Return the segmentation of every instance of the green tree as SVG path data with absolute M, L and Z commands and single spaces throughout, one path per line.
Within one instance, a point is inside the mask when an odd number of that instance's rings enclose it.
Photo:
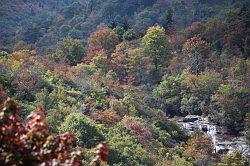
M 184 159 L 186 158 L 182 158 L 178 156 L 174 156 L 174 166 L 193 166 L 193 164 L 192 163 L 187 161 L 187 160 Z
M 118 36 L 119 40 L 122 40 L 123 38 L 123 34 L 125 33 L 125 29 L 123 27 L 119 26 L 115 27 L 113 30 Z
M 80 40 L 73 39 L 69 37 L 65 37 L 61 42 L 59 42 L 56 52 L 56 55 L 54 55 L 58 58 L 62 58 L 61 57 L 65 58 L 69 61 L 71 65 L 75 65 L 79 62 L 80 62 L 83 57 L 83 52 L 84 50 Z
M 179 143 L 187 140 L 188 138 L 188 137 L 184 132 L 178 125 L 176 122 L 168 120 L 158 120 L 156 121 L 155 122 L 155 126 L 159 128 L 161 130 L 169 134 L 171 138 L 174 142 L 179 142 Z
M 151 165 L 153 165 L 152 161 L 148 153 L 138 142 L 136 138 L 130 133 L 120 124 L 119 124 L 113 128 L 108 132 L 107 137 L 110 147 L 110 153 L 108 163 L 112 165 L 115 164 L 130 166 Z
M 223 162 L 224 163 L 220 163 L 215 166 L 249 166 L 250 162 L 247 158 L 240 154 L 240 152 L 236 151 L 237 152 L 229 153 L 224 157 Z
M 64 105 L 60 105 L 57 109 L 52 109 L 48 110 L 48 114 L 47 114 L 46 118 L 48 122 L 48 126 L 50 131 L 53 133 L 58 133 L 58 128 L 60 127 L 61 123 L 63 123 L 65 119 L 68 115 L 76 110 L 76 108 L 66 107 Z
M 128 29 L 125 33 L 124 31 L 123 38 L 125 40 L 130 41 L 136 39 L 137 35 L 136 32 L 132 29 Z
M 174 156 L 172 157 L 174 158 L 164 158 L 154 166 L 193 166 L 193 164 L 192 163 L 187 161 L 184 157 Z
M 98 88 L 97 86 L 95 89 L 94 88 L 91 94 L 90 93 L 91 98 L 95 101 L 95 107 L 98 108 L 105 108 L 107 103 L 107 96 L 108 92 L 106 88 L 102 87 Z
M 104 138 L 101 133 L 97 130 L 96 125 L 96 124 L 84 115 L 80 113 L 71 113 L 71 114 L 67 116 L 65 120 L 61 125 L 58 130 L 62 133 L 67 131 L 71 131 L 74 133 L 78 140 L 78 145 L 84 147 L 88 148 L 93 147 L 99 142 L 103 140 L 104 140 Z
M 145 49 L 146 54 L 149 55 L 154 66 L 154 73 L 156 77 L 157 80 L 157 76 L 159 80 L 159 75 L 162 68 L 166 67 L 167 63 L 171 56 L 170 51 L 170 45 L 167 39 L 164 28 L 163 28 L 158 25 L 149 28 L 146 33 L 142 40 L 143 45 Z
M 129 50 L 127 60 L 127 68 L 129 77 L 132 77 L 134 80 L 134 82 L 139 84 L 141 83 L 145 83 L 149 81 L 149 73 L 153 68 L 154 67 L 150 64 L 150 60 L 149 58 L 145 56 L 143 48 L 135 48 L 137 49 L 133 49 Z
M 166 30 L 168 34 L 171 34 L 171 28 L 173 25 L 173 20 L 174 22 L 173 17 L 173 10 L 172 9 L 168 9 L 166 13 L 165 13 L 163 17 L 164 21 L 163 26 Z
M 3 60 L 3 62 L 9 59 L 9 54 L 7 52 L 3 51 L 0 50 L 0 61 L 2 62 Z
M 177 114 L 181 115 L 180 114 L 181 100 L 181 82 L 182 78 L 180 75 L 175 77 L 171 76 L 165 76 L 162 80 L 161 82 L 153 91 L 154 96 L 156 96 L 158 100 L 161 104 L 161 109 L 168 115 L 173 116 Z
M 222 117 L 222 120 L 219 122 L 224 126 L 230 131 L 235 134 L 236 134 L 244 129 L 244 119 L 246 115 L 246 113 L 249 111 L 248 107 L 249 99 L 249 93 L 247 89 L 238 85 L 228 84 L 222 84 L 216 92 L 212 97 L 212 101 L 214 101 L 217 106 L 218 111 Z
M 210 99 L 211 95 L 218 89 L 222 81 L 219 73 L 212 71 L 205 71 L 198 75 L 190 73 L 191 72 L 184 71 L 183 74 L 183 78 L 181 81 L 182 97 L 181 106 L 181 110 L 183 113 L 200 114 L 206 114 L 211 100 Z
M 98 69 L 102 74 L 105 74 L 109 71 L 110 67 L 110 63 L 108 59 L 107 58 L 107 54 L 103 52 L 99 52 L 101 53 L 97 53 L 95 56 L 94 58 L 93 56 L 92 62 L 89 64 L 91 65 Z

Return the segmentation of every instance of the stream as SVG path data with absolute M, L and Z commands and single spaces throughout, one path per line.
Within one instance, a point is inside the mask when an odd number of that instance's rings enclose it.
M 248 158 L 250 158 L 250 147 L 247 143 L 246 139 L 242 136 L 238 137 L 230 135 L 221 127 L 217 125 L 210 123 L 209 123 L 207 119 L 200 116 L 193 115 L 189 115 L 185 117 L 178 120 L 177 123 L 185 130 L 190 134 L 191 134 L 195 131 L 193 130 L 199 129 L 205 133 L 206 133 L 211 136 L 212 141 L 214 149 L 214 152 L 217 153 L 221 154 L 228 153 L 238 150 L 242 154 Z

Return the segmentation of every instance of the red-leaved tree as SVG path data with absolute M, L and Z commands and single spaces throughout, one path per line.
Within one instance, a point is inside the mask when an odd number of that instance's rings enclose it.
M 20 110 L 17 104 L 12 100 L 8 98 L 3 106 L 0 112 L 0 165 L 4 166 L 7 165 L 44 165 L 48 166 L 53 165 L 70 165 L 75 166 L 82 165 L 83 153 L 83 149 L 76 147 L 76 137 L 71 132 L 67 132 L 63 134 L 57 135 L 49 135 L 48 129 L 45 118 L 44 111 L 45 111 L 43 107 L 38 107 L 38 111 L 31 113 L 28 117 L 28 119 L 25 123 L 18 115 Z M 106 147 L 104 148 L 105 152 L 98 153 L 96 156 L 95 161 L 91 162 L 96 165 L 100 164 L 102 161 L 106 162 L 108 150 L 107 144 L 101 145 Z M 98 155 L 103 155 L 101 154 L 105 154 L 104 158 L 103 156 L 98 157 Z M 4 100 L 0 100 L 1 102 Z

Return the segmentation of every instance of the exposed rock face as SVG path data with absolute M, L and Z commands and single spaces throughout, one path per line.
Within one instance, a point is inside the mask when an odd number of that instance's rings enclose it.
M 198 129 L 211 136 L 212 141 L 214 148 L 214 152 L 219 154 L 223 154 L 237 150 L 247 157 L 250 158 L 250 148 L 245 138 L 243 137 L 235 137 L 231 135 L 227 134 L 229 133 L 221 127 L 214 124 L 209 123 L 207 120 L 199 116 L 195 115 L 189 115 L 177 121 L 177 123 L 181 125 L 182 128 L 186 130 L 189 134 L 191 134 L 196 130 Z

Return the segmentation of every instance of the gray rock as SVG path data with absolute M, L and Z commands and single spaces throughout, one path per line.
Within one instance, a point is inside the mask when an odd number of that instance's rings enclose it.
M 183 122 L 194 122 L 200 119 L 200 116 L 194 115 L 187 115 L 187 116 L 183 118 Z

